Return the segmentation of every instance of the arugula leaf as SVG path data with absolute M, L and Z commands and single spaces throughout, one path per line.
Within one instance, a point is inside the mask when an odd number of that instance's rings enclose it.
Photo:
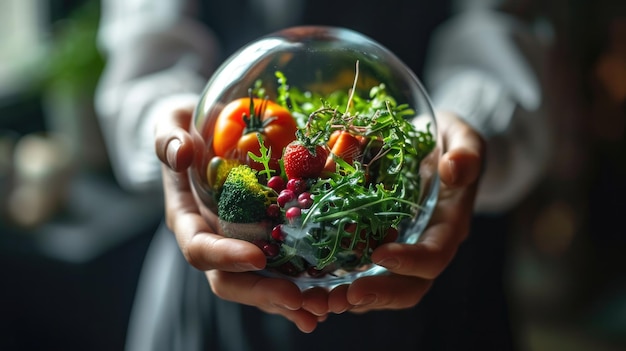
M 257 133 L 257 139 L 259 143 L 260 147 L 260 156 L 256 155 L 252 152 L 248 150 L 248 157 L 257 162 L 263 164 L 264 170 L 259 171 L 259 175 L 265 174 L 268 180 L 274 171 L 270 168 L 269 164 L 271 157 L 271 147 L 268 149 L 265 145 L 261 133 Z

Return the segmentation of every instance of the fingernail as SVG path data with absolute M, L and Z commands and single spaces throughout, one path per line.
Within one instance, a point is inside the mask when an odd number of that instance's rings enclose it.
M 341 309 L 332 311 L 332 312 L 336 314 L 340 314 L 344 313 L 348 310 L 350 306 L 348 304 L 347 306 L 343 306 Z
M 323 310 L 318 311 L 318 310 L 313 309 L 309 308 L 312 306 L 308 306 L 305 301 L 302 307 L 311 313 L 319 317 L 327 315 L 327 311 Z
M 453 160 L 450 160 L 449 159 L 448 164 L 450 170 L 451 180 L 451 184 L 455 184 L 457 180 L 457 174 L 456 172 L 457 166 Z
M 355 305 L 359 306 L 368 305 L 373 303 L 377 300 L 376 295 L 370 294 L 368 295 L 366 295 L 358 301 Z
M 310 311 L 308 312 L 310 312 L 316 316 L 319 317 L 327 316 L 327 312 L 315 311 L 308 310 Z
M 271 303 L 275 306 L 279 308 L 293 311 L 297 310 L 301 307 L 293 307 L 280 303 Z
M 250 263 L 237 263 L 235 264 L 236 268 L 237 268 L 243 271 L 257 271 L 263 269 L 263 267 L 258 267 Z
M 386 258 L 376 263 L 379 265 L 389 269 L 394 269 L 398 267 L 400 263 L 398 259 L 394 258 Z
M 177 139 L 172 139 L 168 144 L 166 149 L 166 153 L 167 161 L 171 168 L 176 169 L 177 163 L 177 158 L 178 150 L 179 150 L 182 143 Z

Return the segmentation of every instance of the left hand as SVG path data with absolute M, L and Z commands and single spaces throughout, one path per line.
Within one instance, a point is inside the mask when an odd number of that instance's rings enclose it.
M 194 198 L 187 171 L 193 160 L 193 141 L 188 129 L 195 104 L 179 106 L 168 113 L 157 124 L 155 132 L 155 147 L 157 155 L 162 163 L 163 183 L 167 224 L 174 234 L 181 250 L 189 264 L 205 273 L 212 290 L 219 298 L 256 307 L 268 313 L 281 315 L 292 322 L 303 332 L 311 332 L 316 328 L 318 323 L 324 320 L 328 311 L 326 290 L 314 289 L 303 292 L 293 283 L 284 279 L 270 278 L 251 272 L 264 268 L 266 259 L 261 250 L 253 244 L 242 240 L 226 238 L 214 233 L 213 226 L 204 219 Z
M 348 310 L 355 312 L 366 312 L 372 310 L 411 308 L 416 305 L 428 291 L 433 282 L 445 269 L 454 257 L 459 246 L 468 235 L 472 216 L 477 188 L 485 151 L 484 141 L 473 129 L 454 114 L 442 112 L 438 113 L 438 126 L 444 152 L 439 162 L 438 167 L 441 182 L 438 200 L 429 224 L 416 244 L 389 243 L 381 246 L 372 253 L 373 262 L 387 268 L 391 274 L 361 278 L 348 285 L 339 286 L 331 291 L 328 298 L 329 312 L 340 313 Z

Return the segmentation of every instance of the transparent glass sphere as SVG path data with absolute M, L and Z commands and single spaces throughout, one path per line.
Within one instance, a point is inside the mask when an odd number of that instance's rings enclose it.
M 193 190 L 204 217 L 218 234 L 255 243 L 266 255 L 268 267 L 261 273 L 290 279 L 303 289 L 315 286 L 331 287 L 350 282 L 359 277 L 385 273 L 384 268 L 371 263 L 371 254 L 379 246 L 389 242 L 415 243 L 425 227 L 436 202 L 438 190 L 437 163 L 441 153 L 437 137 L 436 121 L 428 96 L 414 73 L 386 48 L 359 33 L 342 28 L 310 26 L 290 28 L 261 38 L 245 46 L 225 61 L 208 82 L 195 112 L 191 130 L 195 143 L 195 157 L 190 175 Z

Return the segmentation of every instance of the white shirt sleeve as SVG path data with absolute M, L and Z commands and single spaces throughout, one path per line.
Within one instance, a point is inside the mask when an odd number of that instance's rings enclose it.
M 212 33 L 189 15 L 194 2 L 177 0 L 108 0 L 102 2 L 102 15 L 98 41 L 108 61 L 96 93 L 96 108 L 114 172 L 120 184 L 130 190 L 160 190 L 160 165 L 154 150 L 154 124 L 176 103 L 193 101 L 197 102 L 209 76 L 217 64 L 218 46 Z
M 433 38 L 425 71 L 425 84 L 429 89 L 436 109 L 455 112 L 481 133 L 487 142 L 487 161 L 477 197 L 476 208 L 478 212 L 497 212 L 506 211 L 523 199 L 537 182 L 544 171 L 549 156 L 549 125 L 545 111 L 546 95 L 542 85 L 541 66 L 542 45 L 534 39 L 528 27 L 501 13 L 485 9 L 467 11 L 441 27 Z

